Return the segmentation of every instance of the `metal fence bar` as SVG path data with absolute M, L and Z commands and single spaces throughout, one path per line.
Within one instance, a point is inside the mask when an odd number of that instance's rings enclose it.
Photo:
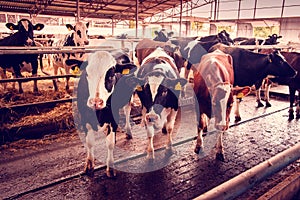
M 64 75 L 60 75 L 52 76 L 45 76 L 29 77 L 20 78 L 4 79 L 0 79 L 0 83 L 14 82 L 18 81 L 22 82 L 26 82 L 34 80 L 46 80 L 60 78 L 74 77 L 73 78 L 79 77 L 78 75 L 68 74 Z

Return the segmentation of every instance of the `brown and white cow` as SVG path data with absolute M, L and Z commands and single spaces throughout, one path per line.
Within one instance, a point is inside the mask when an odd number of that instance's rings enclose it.
M 234 91 L 233 85 L 234 83 L 234 74 L 232 57 L 228 54 L 226 54 L 219 50 L 217 50 L 202 56 L 201 61 L 196 67 L 194 74 L 194 90 L 198 103 L 199 112 L 198 115 L 198 133 L 197 142 L 195 150 L 197 154 L 203 147 L 203 131 L 206 127 L 205 114 L 210 119 L 214 117 L 215 119 L 215 127 L 217 131 L 216 154 L 216 159 L 224 161 L 224 150 L 222 140 L 223 132 L 227 130 L 229 126 L 229 119 L 233 101 L 233 95 L 241 91 Z M 244 93 L 249 93 L 250 89 L 248 86 L 247 88 L 240 90 Z

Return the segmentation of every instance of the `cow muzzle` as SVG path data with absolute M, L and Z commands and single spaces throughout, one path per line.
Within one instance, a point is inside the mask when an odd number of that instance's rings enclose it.
M 151 113 L 149 113 L 145 115 L 146 122 L 149 123 L 153 123 L 159 119 L 159 116 L 157 114 Z
M 88 103 L 88 107 L 92 108 L 96 110 L 99 110 L 104 108 L 105 107 L 103 99 L 96 97 L 97 98 L 93 98 L 89 99 Z

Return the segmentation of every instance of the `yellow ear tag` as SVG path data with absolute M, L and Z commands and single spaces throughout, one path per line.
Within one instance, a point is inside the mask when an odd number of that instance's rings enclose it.
M 123 75 L 128 74 L 129 74 L 130 70 L 128 69 L 123 69 L 122 73 Z
M 182 90 L 182 88 L 180 82 L 178 82 L 175 86 L 175 90 Z
M 37 26 L 37 30 L 40 30 L 40 26 Z
M 9 29 L 12 30 L 13 30 L 13 26 L 10 26 Z
M 136 86 L 136 91 L 142 91 L 143 90 L 141 86 L 139 85 Z
M 73 75 L 80 75 L 80 69 L 77 65 L 74 70 L 72 72 Z
M 71 28 L 69 26 L 68 31 L 71 31 Z
M 244 93 L 241 92 L 237 94 L 236 97 L 237 98 L 242 99 L 244 97 Z

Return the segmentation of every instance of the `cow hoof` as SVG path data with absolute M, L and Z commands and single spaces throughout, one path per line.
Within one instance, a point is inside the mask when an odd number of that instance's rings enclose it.
M 258 108 L 263 107 L 265 106 L 260 102 L 256 102 L 258 103 L 257 106 Z
M 224 162 L 225 160 L 224 155 L 221 153 L 216 153 L 216 160 L 218 160 Z
M 266 106 L 264 107 L 271 107 L 271 104 L 268 102 L 266 102 Z
M 198 154 L 201 152 L 202 148 L 201 146 L 196 146 L 194 150 L 195 153 Z
M 296 119 L 300 119 L 300 113 L 299 113 L 297 114 L 296 115 Z
M 292 121 L 294 118 L 294 114 L 292 113 L 289 114 L 289 119 L 287 120 Z
M 107 177 L 113 178 L 111 177 L 116 177 L 117 173 L 118 172 L 114 169 L 107 169 L 106 172 Z
M 239 116 L 235 116 L 235 121 L 236 123 L 240 121 L 241 121 L 241 117 Z
M 129 140 L 133 138 L 131 134 L 126 133 L 126 139 Z

